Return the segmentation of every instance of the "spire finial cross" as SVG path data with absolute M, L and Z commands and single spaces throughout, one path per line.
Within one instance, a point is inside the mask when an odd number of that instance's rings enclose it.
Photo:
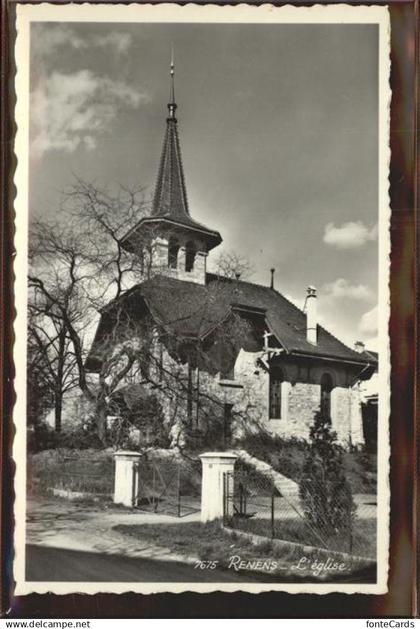
M 175 113 L 177 106 L 175 102 L 175 95 L 174 76 L 175 72 L 174 53 L 174 48 L 172 44 L 171 48 L 171 52 L 170 75 L 170 101 L 168 105 L 169 115 L 169 119 L 175 119 Z

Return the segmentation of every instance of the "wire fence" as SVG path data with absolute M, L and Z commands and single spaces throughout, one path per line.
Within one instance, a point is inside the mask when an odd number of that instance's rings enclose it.
M 225 478 L 224 515 L 225 523 L 234 528 L 273 539 L 288 541 L 319 548 L 342 552 L 374 559 L 376 555 L 376 535 L 377 513 L 376 498 L 366 494 L 355 494 L 346 502 L 341 494 L 331 497 L 325 487 L 311 479 L 306 485 L 303 478 L 298 485 L 305 487 L 304 498 L 301 491 L 293 495 L 282 495 L 271 480 L 252 472 L 242 470 L 237 472 L 230 478 Z
M 89 495 L 112 497 L 114 489 L 114 463 L 112 458 L 103 458 L 99 460 L 93 460 L 88 458 L 72 457 L 63 457 L 54 462 L 54 465 L 36 471 L 36 476 L 38 484 L 47 489 L 59 489 L 71 492 L 83 493 Z
M 201 460 L 180 460 L 175 457 L 167 456 L 155 459 L 144 454 L 134 468 L 135 478 L 133 500 L 134 506 L 140 510 L 152 513 L 162 513 L 179 517 L 198 512 L 201 507 Z M 31 491 L 37 493 L 50 492 L 56 490 L 77 494 L 77 498 L 97 496 L 109 500 L 114 496 L 115 474 L 114 456 L 96 458 L 84 456 L 56 456 L 46 465 L 39 466 L 28 473 Z

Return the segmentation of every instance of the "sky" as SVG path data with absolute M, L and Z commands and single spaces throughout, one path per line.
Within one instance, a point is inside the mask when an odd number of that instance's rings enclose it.
M 275 268 L 275 287 L 302 308 L 308 284 L 317 287 L 320 323 L 350 346 L 359 338 L 371 349 L 376 348 L 378 251 L 377 234 L 378 206 L 378 37 L 376 25 L 318 25 L 53 23 L 31 25 L 30 216 L 53 216 L 60 203 L 61 191 L 71 185 L 75 175 L 102 185 L 145 186 L 151 195 L 155 184 L 165 128 L 169 90 L 169 64 L 172 44 L 175 52 L 177 115 L 190 211 L 194 219 L 221 233 L 224 242 L 208 256 L 209 267 L 224 250 L 248 258 L 254 270 L 251 281 L 269 285 L 271 267 Z

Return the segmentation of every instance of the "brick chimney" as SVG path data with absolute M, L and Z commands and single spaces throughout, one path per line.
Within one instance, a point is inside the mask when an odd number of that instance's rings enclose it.
M 356 341 L 354 344 L 354 350 L 359 353 L 363 353 L 365 350 L 365 344 L 361 341 Z
M 317 343 L 317 297 L 316 288 L 310 286 L 307 288 L 306 309 L 306 333 L 307 341 L 314 345 L 318 344 Z

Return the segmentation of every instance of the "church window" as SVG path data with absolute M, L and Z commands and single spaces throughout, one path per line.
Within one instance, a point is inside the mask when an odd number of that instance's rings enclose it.
M 185 271 L 188 272 L 192 271 L 194 267 L 196 252 L 194 244 L 191 240 L 186 243 L 185 250 Z
M 157 363 L 158 379 L 160 383 L 163 381 L 164 370 L 163 367 L 163 345 L 161 341 L 158 342 L 157 353 Z
M 220 375 L 220 380 L 235 380 L 235 365 L 237 353 L 233 344 L 225 337 L 219 344 Z
M 230 363 L 222 367 L 221 374 L 221 379 L 224 380 L 229 380 L 233 381 L 235 380 L 235 376 L 234 363 L 230 362 Z
M 321 393 L 320 408 L 322 415 L 327 418 L 331 419 L 331 392 L 333 388 L 333 384 L 331 375 L 327 373 L 324 373 L 321 378 Z
M 232 416 L 233 404 L 225 403 L 223 411 L 223 443 L 224 447 L 229 446 L 232 436 Z
M 269 390 L 269 415 L 270 419 L 281 419 L 281 404 L 282 400 L 281 393 L 282 382 L 284 381 L 283 371 L 278 367 L 272 367 L 270 371 Z
M 179 244 L 177 240 L 175 238 L 171 237 L 169 240 L 168 247 L 168 267 L 176 269 L 177 267 L 178 256 L 179 248 Z
M 193 413 L 193 398 L 194 394 L 193 387 L 193 369 L 190 361 L 188 361 L 188 370 L 187 393 L 187 414 L 188 422 L 190 426 L 192 425 Z

